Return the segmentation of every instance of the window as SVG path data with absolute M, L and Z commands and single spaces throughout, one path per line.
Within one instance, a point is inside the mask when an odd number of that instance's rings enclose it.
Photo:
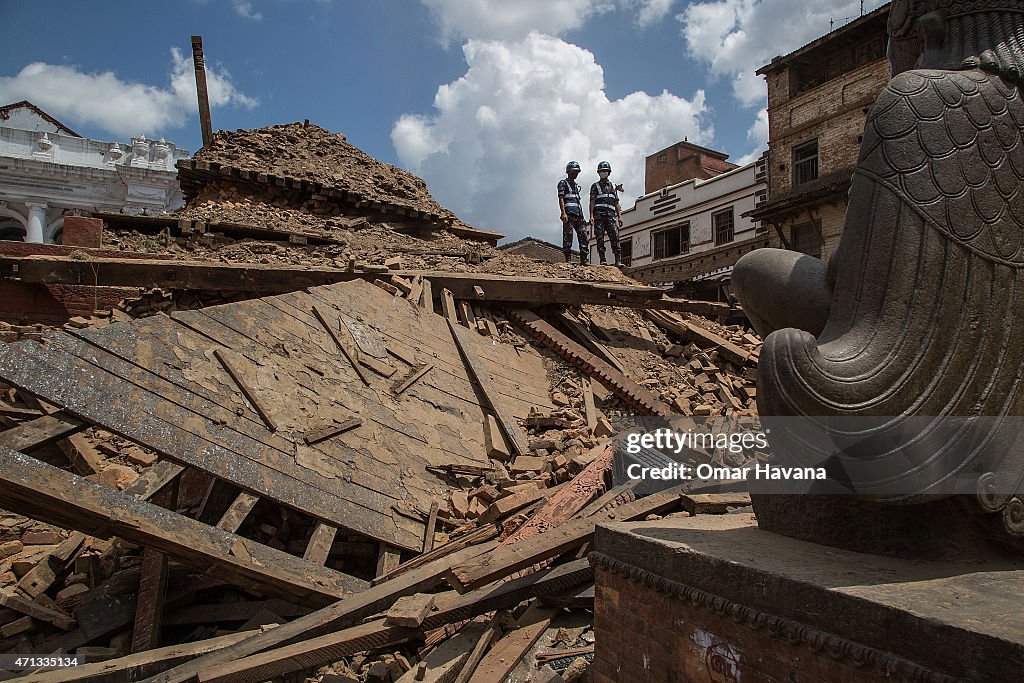
M 654 260 L 668 258 L 689 252 L 690 230 L 690 223 L 686 222 L 677 226 L 657 231 L 652 233 L 652 252 Z
M 3 217 L 0 217 L 0 240 L 7 241 L 24 241 L 25 230 L 21 224 L 16 220 Z
M 791 244 L 792 250 L 806 254 L 821 259 L 823 242 L 821 232 L 821 222 L 817 220 L 793 226 L 791 229 Z
M 715 240 L 716 246 L 732 242 L 734 238 L 734 213 L 732 208 L 712 214 L 712 220 L 714 228 Z
M 818 141 L 817 139 L 794 148 L 793 153 L 793 161 L 794 185 L 800 185 L 815 180 L 819 177 L 818 151 Z
M 631 267 L 632 255 L 632 238 L 628 238 L 620 241 L 620 259 L 622 264 L 627 267 Z

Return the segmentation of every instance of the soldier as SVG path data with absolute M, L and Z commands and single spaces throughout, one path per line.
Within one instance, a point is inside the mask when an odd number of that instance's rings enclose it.
M 617 193 L 617 189 L 609 179 L 611 171 L 610 163 L 602 160 L 598 165 L 597 169 L 600 180 L 592 185 L 590 193 L 590 214 L 594 223 L 595 233 L 601 265 L 607 265 L 604 240 L 605 234 L 608 235 L 615 260 L 614 265 L 617 267 L 621 265 L 618 229 L 622 226 L 620 202 Z
M 578 238 L 580 249 L 580 265 L 588 265 L 589 238 L 583 213 L 580 195 L 582 189 L 574 182 L 581 170 L 579 163 L 571 160 L 566 167 L 567 178 L 561 180 L 557 187 L 560 210 L 560 216 L 563 226 L 563 251 L 567 264 L 571 260 L 574 231 Z

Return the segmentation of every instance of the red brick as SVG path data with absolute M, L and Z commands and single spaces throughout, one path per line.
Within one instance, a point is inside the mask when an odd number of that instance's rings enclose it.
M 62 245 L 69 246 L 99 248 L 102 244 L 102 235 L 103 221 L 97 218 L 74 216 L 66 216 L 63 223 L 62 234 Z

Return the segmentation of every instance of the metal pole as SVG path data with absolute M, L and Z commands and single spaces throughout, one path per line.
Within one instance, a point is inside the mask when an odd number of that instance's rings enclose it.
M 202 134 L 203 146 L 208 147 L 212 141 L 212 128 L 204 58 L 201 36 L 191 36 L 197 90 L 200 120 Z

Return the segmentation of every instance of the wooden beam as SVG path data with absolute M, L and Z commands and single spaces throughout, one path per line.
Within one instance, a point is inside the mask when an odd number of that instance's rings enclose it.
M 675 487 L 616 508 L 612 511 L 586 518 L 569 521 L 555 528 L 517 543 L 497 548 L 472 562 L 455 566 L 445 575 L 450 585 L 460 592 L 465 592 L 510 575 L 519 570 L 555 557 L 582 545 L 592 539 L 596 525 L 608 521 L 628 521 L 677 507 L 680 501 L 681 487 Z
M 216 524 L 217 527 L 231 533 L 237 532 L 259 500 L 258 496 L 242 491 L 235 499 Z
M 362 418 L 349 418 L 340 423 L 331 423 L 312 430 L 304 435 L 304 440 L 308 445 L 312 445 L 354 429 L 362 424 Z
M 22 282 L 52 284 L 177 289 L 200 291 L 235 291 L 266 295 L 293 291 L 357 279 L 372 281 L 380 277 L 379 273 L 351 272 L 341 269 L 314 270 L 301 267 L 285 267 L 253 264 L 239 265 L 142 259 L 92 258 L 86 261 L 77 261 L 62 257 L 34 256 L 30 258 L 1 256 L 0 269 L 11 269 Z M 419 301 L 423 307 L 433 310 L 431 288 L 448 288 L 456 299 L 479 300 L 533 305 L 554 304 L 573 306 L 588 304 L 681 311 L 713 316 L 730 310 L 727 304 L 666 298 L 665 288 L 613 283 L 592 283 L 560 278 L 514 277 L 476 273 L 458 273 L 427 271 L 392 271 L 392 274 L 408 279 L 418 275 L 423 277 L 423 293 Z M 478 298 L 477 288 L 485 294 Z
M 124 493 L 142 500 L 149 500 L 163 488 L 177 479 L 184 472 L 185 467 L 169 461 L 161 460 L 147 470 L 137 479 L 124 489 Z
M 194 679 L 199 671 L 218 664 L 232 662 L 289 642 L 312 638 L 350 626 L 389 607 L 399 597 L 433 589 L 443 581 L 444 574 L 452 565 L 467 561 L 493 547 L 493 542 L 479 547 L 467 547 L 363 591 L 347 597 L 327 607 L 219 651 L 178 666 L 163 675 L 155 677 L 148 683 L 183 683 Z
M 355 350 L 351 351 L 345 346 L 332 325 L 330 323 L 326 313 L 318 306 L 314 305 L 312 309 L 315 316 L 326 330 L 338 348 L 366 386 L 370 386 L 369 378 L 354 356 Z
M 703 348 L 715 349 L 726 359 L 741 366 L 747 364 L 756 365 L 755 355 L 748 352 L 744 349 L 720 336 L 700 326 L 680 318 L 672 314 L 659 311 L 645 311 L 644 315 L 660 327 L 685 339 L 694 341 Z
M 277 426 L 268 409 L 244 379 L 239 370 L 227 356 L 226 352 L 219 348 L 213 350 L 215 356 L 221 364 L 253 408 L 270 431 L 277 432 Z
M 473 683 L 503 683 L 526 654 L 540 638 L 551 623 L 558 610 L 554 608 L 543 607 L 534 602 L 516 623 L 516 627 L 495 644 L 478 666 L 474 675 Z
M 432 364 L 427 363 L 418 368 L 413 368 L 406 377 L 398 382 L 394 388 L 395 395 L 400 395 L 421 378 L 435 366 Z
M 434 538 L 439 508 L 439 503 L 435 500 L 431 506 L 429 513 L 424 535 L 422 552 L 427 553 L 433 550 L 434 542 Z
M 501 635 L 501 623 L 507 614 L 507 610 L 498 610 L 491 619 L 486 629 L 478 639 L 453 683 L 471 683 L 473 676 L 489 647 Z
M 458 314 L 454 298 L 450 290 L 443 288 L 440 293 L 440 297 L 443 315 L 448 320 L 452 322 L 458 323 Z
M 321 565 L 325 564 L 329 556 L 333 542 L 337 532 L 337 527 L 331 525 L 324 522 L 318 522 L 315 528 L 303 555 L 303 559 L 309 562 Z
M 237 683 L 269 680 L 298 670 L 313 669 L 363 650 L 388 647 L 418 636 L 419 630 L 388 626 L 382 619 L 222 664 L 198 667 L 196 677 L 200 683 Z M 420 631 L 432 630 L 448 624 L 469 619 L 494 610 L 511 607 L 526 599 L 558 592 L 591 580 L 593 575 L 588 560 L 581 560 L 517 580 L 462 596 L 447 594 L 438 597 L 438 608 L 423 621 Z
M 530 452 L 525 435 L 520 427 L 499 399 L 499 395 L 493 384 L 489 373 L 485 366 L 462 336 L 463 332 L 457 324 L 448 319 L 448 326 L 470 374 L 475 380 L 485 398 L 493 410 L 505 434 L 517 455 L 524 455 Z
M 379 550 L 376 573 L 376 576 L 381 576 L 390 573 L 400 565 L 400 549 L 381 542 Z
M 598 419 L 598 412 L 596 406 L 592 385 L 592 379 L 589 377 L 584 378 L 583 394 L 585 413 L 588 428 L 593 432 L 597 425 Z
M 460 299 L 457 303 L 459 314 L 461 324 L 466 327 L 472 330 L 476 329 L 476 319 L 472 311 L 472 307 L 466 300 Z
M 159 645 L 161 624 L 165 601 L 168 576 L 168 559 L 165 554 L 147 547 L 143 551 L 135 618 L 132 631 L 131 652 L 136 653 L 153 649 Z
M 433 312 L 434 308 L 433 301 L 432 285 L 431 280 L 424 278 L 422 280 L 422 292 L 420 302 L 420 306 L 428 311 Z
M 88 423 L 62 411 L 53 414 L 40 417 L 7 430 L 0 432 L 0 448 L 29 452 L 55 443 L 68 436 L 88 428 Z
M 18 511 L 40 521 L 104 538 L 114 535 L 173 555 L 181 564 L 207 569 L 212 565 L 227 579 L 242 585 L 276 593 L 291 600 L 315 605 L 366 588 L 366 582 L 336 571 L 316 566 L 287 554 L 255 543 L 82 478 L 8 449 L 0 449 L 0 503 L 5 509 Z M 246 548 L 246 557 L 232 551 L 240 544 Z

